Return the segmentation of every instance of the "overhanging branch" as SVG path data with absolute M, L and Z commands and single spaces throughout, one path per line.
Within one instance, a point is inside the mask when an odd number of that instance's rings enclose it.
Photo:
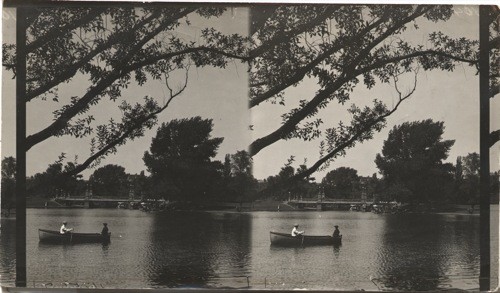
M 399 99 L 393 109 L 371 121 L 367 121 L 367 124 L 359 131 L 346 141 L 338 146 L 323 157 L 317 161 L 309 168 L 297 174 L 290 178 L 290 181 L 294 181 L 300 179 L 308 177 L 315 172 L 324 164 L 336 156 L 338 153 L 352 145 L 355 142 L 364 134 L 369 131 L 377 124 L 383 121 L 397 110 L 400 104 L 407 99 L 414 93 L 416 89 L 417 79 L 417 75 L 415 74 L 414 84 L 413 88 L 410 92 L 403 96 L 397 87 L 397 77 L 394 77 L 395 83 L 395 88 L 399 95 Z
M 499 141 L 500 141 L 500 129 L 498 130 L 493 131 L 490 133 L 489 142 L 490 148 L 494 145 Z
M 166 103 L 161 107 L 159 109 L 136 121 L 124 132 L 111 141 L 105 146 L 85 160 L 82 164 L 80 164 L 73 169 L 63 174 L 69 176 L 73 176 L 85 170 L 95 161 L 101 157 L 105 155 L 112 149 L 119 145 L 122 145 L 125 141 L 134 131 L 143 127 L 145 123 L 155 118 L 169 106 L 173 99 L 177 97 L 182 94 L 186 88 L 188 83 L 188 73 L 189 68 L 186 69 L 185 81 L 184 84 L 175 94 L 168 84 L 168 76 L 165 76 L 166 85 L 170 92 L 170 96 Z

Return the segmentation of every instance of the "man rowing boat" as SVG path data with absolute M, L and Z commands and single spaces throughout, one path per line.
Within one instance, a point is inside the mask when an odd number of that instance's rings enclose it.
M 304 233 L 304 231 L 299 231 L 298 228 L 299 225 L 297 224 L 298 223 L 294 224 L 294 227 L 291 234 L 292 236 L 296 236 L 300 235 Z
M 67 228 L 66 226 L 67 222 L 65 221 L 64 220 L 60 229 L 60 234 L 65 234 L 72 231 L 74 229 L 72 228 Z

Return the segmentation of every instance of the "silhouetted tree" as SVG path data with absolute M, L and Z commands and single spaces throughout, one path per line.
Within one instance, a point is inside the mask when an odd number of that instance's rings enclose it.
M 455 167 L 455 178 L 456 192 L 454 200 L 459 203 L 464 204 L 474 204 L 478 203 L 479 199 L 479 171 L 480 165 L 479 154 L 474 152 L 475 153 L 469 153 L 466 157 L 457 157 L 457 163 Z
M 149 152 L 145 152 L 143 159 L 152 178 L 152 184 L 162 188 L 162 190 L 155 189 L 166 198 L 174 198 L 187 200 L 206 199 L 210 192 L 214 182 L 222 178 L 223 166 L 221 162 L 212 162 L 211 160 L 216 154 L 219 146 L 224 138 L 211 138 L 213 124 L 211 119 L 203 119 L 199 117 L 184 119 L 176 119 L 161 125 L 152 141 Z
M 1 169 L 1 202 L 0 204 L 1 208 L 5 208 L 9 209 L 10 207 L 14 206 L 15 202 L 15 191 L 16 177 L 15 179 L 16 171 L 16 159 L 13 157 L 6 157 L 2 160 Z
M 331 171 L 326 174 L 322 181 L 322 185 L 326 197 L 335 198 L 351 198 L 355 196 L 359 195 L 359 189 L 360 179 L 355 169 L 348 167 L 340 167 Z
M 254 199 L 256 193 L 257 181 L 252 174 L 252 160 L 247 151 L 241 150 L 243 151 L 238 151 L 234 154 L 225 157 L 229 159 L 229 166 L 230 174 L 229 179 L 227 182 L 227 190 L 229 197 L 226 199 L 242 201 Z M 226 166 L 223 167 L 226 171 Z
M 381 154 L 377 154 L 375 162 L 387 184 L 392 185 L 401 184 L 406 188 L 411 191 L 411 199 L 417 201 L 426 201 L 442 199 L 449 191 L 450 187 L 453 183 L 453 165 L 442 162 L 448 157 L 448 153 L 455 140 L 443 140 L 442 135 L 444 131 L 444 122 L 435 122 L 430 119 L 427 120 L 412 122 L 406 122 L 393 128 L 389 133 L 387 140 L 385 140 Z
M 112 164 L 108 164 L 95 170 L 89 179 L 89 182 L 92 186 L 93 195 L 97 196 L 106 197 L 111 197 L 128 198 L 130 190 L 128 189 L 131 187 L 128 180 L 128 176 L 125 171 L 125 168 L 121 166 Z

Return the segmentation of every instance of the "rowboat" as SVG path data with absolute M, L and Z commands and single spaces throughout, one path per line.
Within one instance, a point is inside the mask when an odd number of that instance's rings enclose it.
M 289 233 L 282 233 L 270 231 L 270 236 L 271 244 L 279 246 L 300 246 L 323 245 L 330 245 L 341 244 L 342 239 L 342 235 L 335 237 L 327 235 L 325 236 L 303 235 L 293 236 Z
M 47 230 L 43 229 L 39 229 L 39 241 L 46 243 L 64 244 L 75 243 L 106 243 L 110 242 L 111 233 L 108 233 L 108 235 L 103 235 L 99 233 L 76 233 L 72 232 L 64 234 L 62 234 L 58 231 Z

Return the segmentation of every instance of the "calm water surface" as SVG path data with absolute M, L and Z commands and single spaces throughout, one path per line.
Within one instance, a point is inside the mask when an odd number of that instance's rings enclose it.
M 83 209 L 61 210 L 27 209 L 27 250 L 29 286 L 52 286 L 56 287 L 73 286 L 116 288 L 212 287 L 292 289 L 292 288 L 366 290 L 430 290 L 456 288 L 477 290 L 479 270 L 479 217 L 474 215 L 412 214 L 396 215 L 333 211 L 327 212 L 178 212 L 146 213 L 134 210 L 102 209 Z M 270 246 L 269 231 L 290 231 L 294 222 L 298 222 L 307 234 L 332 234 L 334 224 L 338 224 L 344 237 L 341 247 L 324 246 L 299 248 L 280 248 Z M 57 229 L 63 219 L 78 232 L 100 232 L 102 222 L 107 222 L 112 234 L 111 244 L 104 246 L 100 244 L 51 245 L 39 243 L 37 228 Z M 2 219 L 1 235 L 0 280 L 5 284 L 13 284 L 15 268 L 14 221 Z

